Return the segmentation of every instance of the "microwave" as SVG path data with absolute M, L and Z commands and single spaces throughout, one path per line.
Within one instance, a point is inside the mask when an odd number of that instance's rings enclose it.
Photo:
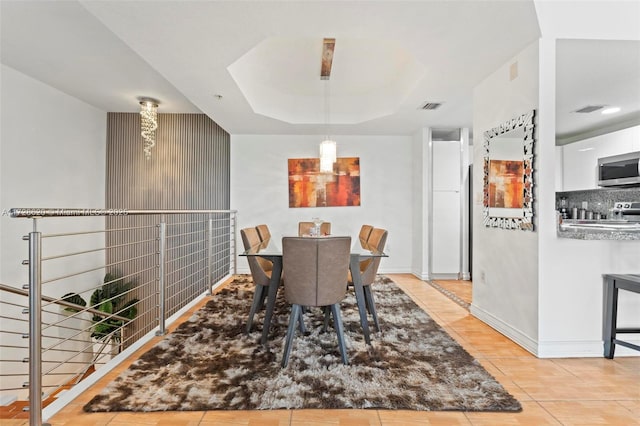
M 598 185 L 602 187 L 615 186 L 640 186 L 640 151 L 638 151 L 598 159 Z

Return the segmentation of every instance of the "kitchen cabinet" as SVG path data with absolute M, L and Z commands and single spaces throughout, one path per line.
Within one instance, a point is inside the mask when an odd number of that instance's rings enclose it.
M 640 150 L 640 130 L 640 126 L 633 127 L 567 144 L 562 147 L 562 175 L 563 191 L 597 189 L 597 160 L 600 158 Z

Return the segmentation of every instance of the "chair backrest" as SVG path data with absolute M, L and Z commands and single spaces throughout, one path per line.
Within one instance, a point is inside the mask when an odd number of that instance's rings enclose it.
M 302 236 L 309 235 L 311 229 L 316 225 L 312 222 L 299 222 L 298 236 Z M 331 222 L 322 222 L 320 229 L 321 235 L 331 235 Z
M 260 241 L 264 241 L 270 238 L 271 234 L 267 225 L 266 224 L 262 224 L 255 227 L 259 235 Z
M 386 241 L 388 232 L 384 229 L 378 228 L 373 228 L 368 239 L 368 243 L 373 246 L 377 248 L 378 250 L 383 251 Z
M 381 257 L 374 257 L 376 258 L 368 259 L 367 264 L 361 264 L 361 273 L 363 285 L 368 285 L 373 283 L 375 279 L 381 259 Z M 371 245 L 375 247 L 380 251 L 384 251 L 384 246 L 385 246 L 388 233 L 385 229 L 375 228 L 371 232 L 368 242 Z
M 256 285 L 268 286 L 270 278 L 263 267 L 260 264 L 259 260 L 265 260 L 255 256 L 247 256 L 247 260 L 249 264 L 250 269 L 253 280 Z M 245 228 L 240 231 L 244 247 L 247 250 L 252 247 L 259 245 L 261 241 L 256 228 Z
M 328 306 L 339 302 L 346 296 L 347 279 L 350 257 L 351 237 L 306 238 L 302 237 L 283 237 L 282 243 L 283 255 L 283 270 L 285 297 L 290 303 L 308 306 Z
M 373 226 L 365 224 L 364 225 L 363 224 L 359 233 L 359 239 L 366 242 L 368 239 L 372 230 L 373 230 Z

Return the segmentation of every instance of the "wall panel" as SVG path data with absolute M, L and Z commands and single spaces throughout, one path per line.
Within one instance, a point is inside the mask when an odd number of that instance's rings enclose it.
M 107 127 L 106 208 L 119 209 L 229 209 L 230 191 L 229 185 L 230 135 L 204 114 L 159 114 L 156 141 L 150 159 L 145 159 L 140 131 L 140 116 L 136 113 L 109 113 Z M 211 283 L 223 277 L 228 268 L 228 255 L 222 253 L 216 258 L 213 276 L 207 281 L 206 259 L 201 258 L 208 248 L 207 218 L 200 215 L 177 216 L 169 215 L 165 218 L 167 225 L 167 261 L 165 265 L 167 282 L 167 315 L 171 315 L 187 302 L 208 288 Z M 107 264 L 136 284 L 136 291 L 129 296 L 141 299 L 138 308 L 139 316 L 147 316 L 145 323 L 158 316 L 157 273 L 157 255 L 141 257 L 144 253 L 154 253 L 157 246 L 158 223 L 163 219 L 159 216 L 128 216 L 108 217 L 107 251 Z M 217 228 L 214 238 L 215 246 L 228 247 L 228 226 Z M 128 333 L 136 333 L 135 339 L 150 330 L 134 328 Z

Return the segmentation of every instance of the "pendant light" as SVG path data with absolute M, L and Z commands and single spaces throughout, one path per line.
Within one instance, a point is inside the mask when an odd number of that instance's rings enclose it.
M 323 41 L 323 47 L 321 69 L 321 80 L 325 81 L 324 101 L 325 103 L 325 117 L 326 139 L 320 143 L 319 151 L 320 165 L 320 173 L 332 173 L 334 169 L 334 164 L 337 159 L 337 153 L 336 142 L 332 140 L 329 135 L 330 125 L 330 77 L 335 43 L 335 39 L 326 37 Z

